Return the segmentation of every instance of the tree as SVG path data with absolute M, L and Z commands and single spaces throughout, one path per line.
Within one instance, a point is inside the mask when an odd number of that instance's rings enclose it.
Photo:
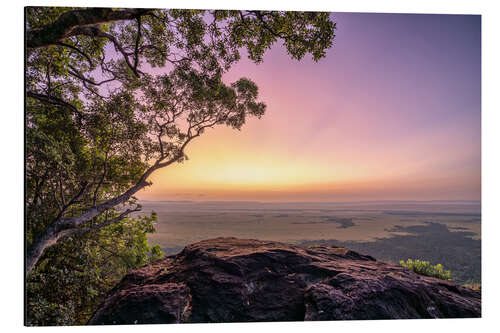
M 26 283 L 26 324 L 30 326 L 79 325 L 86 324 L 89 319 L 99 305 L 103 302 L 106 295 L 123 277 L 129 270 L 134 269 L 164 256 L 158 245 L 150 247 L 145 233 L 153 232 L 152 217 L 136 217 L 124 219 L 107 227 L 95 232 L 73 237 L 71 242 L 61 242 L 45 251 L 44 255 L 30 275 Z
M 84 235 L 93 234 L 127 220 L 130 213 L 141 210 L 133 195 L 150 184 L 148 177 L 156 170 L 187 159 L 185 148 L 208 128 L 221 124 L 240 130 L 248 116 L 262 117 L 266 107 L 258 98 L 258 86 L 246 77 L 228 85 L 221 78 L 240 58 L 240 49 L 246 49 L 249 58 L 257 63 L 262 61 L 264 52 L 280 39 L 291 57 L 299 60 L 309 53 L 317 62 L 332 44 L 335 27 L 328 13 L 312 12 L 240 11 L 165 10 L 151 9 L 65 8 L 31 7 L 26 9 L 26 230 L 27 234 L 26 273 L 29 274 L 50 248 L 70 240 L 74 242 Z

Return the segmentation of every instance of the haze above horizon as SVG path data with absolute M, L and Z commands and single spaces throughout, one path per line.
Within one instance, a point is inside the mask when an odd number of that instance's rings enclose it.
M 325 58 L 316 63 L 307 58 L 299 62 L 290 59 L 279 44 L 268 51 L 262 64 L 256 65 L 244 58 L 225 75 L 225 81 L 232 82 L 241 77 L 248 77 L 258 85 L 260 99 L 268 105 L 263 119 L 250 119 L 240 132 L 221 127 L 208 131 L 187 149 L 188 161 L 165 168 L 152 176 L 153 185 L 137 195 L 140 200 L 244 201 L 277 202 L 324 202 L 398 200 L 481 200 L 481 16 L 465 15 L 380 14 L 332 13 L 337 29 L 334 44 Z

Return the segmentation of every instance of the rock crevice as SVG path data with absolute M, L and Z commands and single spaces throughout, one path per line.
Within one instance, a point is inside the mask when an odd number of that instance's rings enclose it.
M 131 272 L 111 291 L 105 301 L 91 319 L 88 324 L 173 323 L 332 320 L 427 318 L 464 318 L 481 316 L 481 296 L 471 289 L 438 279 L 419 275 L 402 267 L 385 263 L 347 249 L 331 246 L 317 246 L 305 248 L 277 242 L 230 238 L 217 238 L 189 245 L 179 254 L 165 258 Z

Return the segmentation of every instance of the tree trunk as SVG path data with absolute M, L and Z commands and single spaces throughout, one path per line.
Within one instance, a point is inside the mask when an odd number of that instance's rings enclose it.
M 39 260 L 46 248 L 55 245 L 58 239 L 56 229 L 54 225 L 52 225 L 45 229 L 43 234 L 38 238 L 34 242 L 30 248 L 26 252 L 26 265 L 25 270 L 26 276 L 29 274 Z
M 135 185 L 122 194 L 99 205 L 88 210 L 83 214 L 69 218 L 62 218 L 58 219 L 48 226 L 26 251 L 26 264 L 25 271 L 27 276 L 35 266 L 45 250 L 46 249 L 56 244 L 59 238 L 67 235 L 72 230 L 78 230 L 78 227 L 105 211 L 118 205 L 130 199 L 134 194 L 147 185 L 146 180 L 152 172 L 158 168 L 158 164 L 155 164 L 147 170 Z

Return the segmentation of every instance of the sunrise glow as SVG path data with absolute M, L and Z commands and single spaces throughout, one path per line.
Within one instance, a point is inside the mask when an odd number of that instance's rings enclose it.
M 281 45 L 275 45 L 266 55 L 262 64 L 257 65 L 244 59 L 225 76 L 225 82 L 232 82 L 241 77 L 250 77 L 259 87 L 259 98 L 268 105 L 263 119 L 249 119 L 240 132 L 222 126 L 208 131 L 186 150 L 190 160 L 158 171 L 151 179 L 154 185 L 141 192 L 138 197 L 145 200 L 233 200 L 290 201 L 394 200 L 480 200 L 480 16 L 386 15 L 334 13 L 333 17 L 337 23 L 336 39 L 326 58 L 316 63 L 309 59 L 299 62 L 289 59 Z

